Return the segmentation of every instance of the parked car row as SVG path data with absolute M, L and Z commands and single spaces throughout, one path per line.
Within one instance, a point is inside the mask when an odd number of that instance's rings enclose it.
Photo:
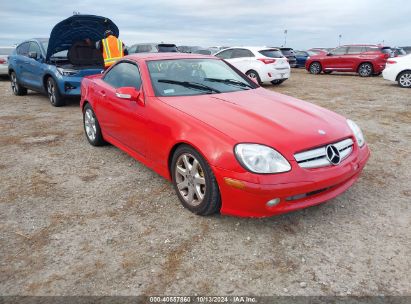
M 88 45 L 85 41 L 98 41 L 103 37 L 104 31 L 109 27 L 117 37 L 119 33 L 117 26 L 109 19 L 103 17 L 88 15 L 75 15 L 59 23 L 53 28 L 49 39 L 30 39 L 19 44 L 16 49 L 10 48 L 0 48 L 0 72 L 10 76 L 13 93 L 17 95 L 25 95 L 29 89 L 47 94 L 52 105 L 57 106 L 63 106 L 67 97 L 78 97 L 80 93 L 80 84 L 84 76 L 100 73 L 103 69 L 102 57 L 98 50 Z M 128 48 L 129 54 L 140 53 L 171 53 L 182 52 L 215 56 L 224 60 L 259 84 L 270 84 L 278 85 L 290 78 L 291 67 L 299 67 L 304 66 L 312 74 L 339 72 L 357 72 L 363 77 L 380 74 L 386 66 L 387 59 L 392 57 L 392 48 L 375 45 L 347 45 L 336 48 L 330 51 L 318 48 L 307 51 L 295 51 L 291 48 L 257 47 L 212 47 L 208 48 L 183 46 L 178 47 L 174 44 L 166 43 L 142 43 L 133 45 Z M 404 63 L 406 67 L 408 60 L 391 60 L 388 64 L 387 78 L 396 81 L 403 87 L 409 87 L 408 68 L 400 68 Z M 92 27 L 94 31 L 87 31 Z

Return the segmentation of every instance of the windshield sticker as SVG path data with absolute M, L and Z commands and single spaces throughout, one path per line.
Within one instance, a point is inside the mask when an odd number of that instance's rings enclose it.
M 164 92 L 164 94 L 171 94 L 175 93 L 175 90 L 173 89 L 166 89 L 162 92 Z

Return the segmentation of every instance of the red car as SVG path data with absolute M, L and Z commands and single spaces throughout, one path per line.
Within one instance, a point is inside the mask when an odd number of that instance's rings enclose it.
M 152 53 L 126 56 L 103 74 L 84 78 L 81 88 L 81 105 L 86 136 L 91 145 L 98 146 L 108 142 L 118 147 L 171 181 L 182 204 L 196 214 L 207 215 L 220 211 L 224 214 L 259 217 L 275 215 L 319 204 L 344 192 L 357 180 L 370 154 L 360 129 L 355 123 L 337 114 L 312 104 L 267 90 L 259 86 L 224 60 L 211 56 L 177 53 Z
M 322 53 L 308 58 L 305 66 L 308 71 L 313 74 L 319 74 L 322 72 L 328 74 L 334 71 L 343 72 L 356 72 L 363 77 L 368 77 L 372 75 L 379 75 L 384 70 L 387 59 L 391 56 L 391 49 L 388 47 L 384 47 L 376 45 L 345 45 L 336 48 L 328 53 Z

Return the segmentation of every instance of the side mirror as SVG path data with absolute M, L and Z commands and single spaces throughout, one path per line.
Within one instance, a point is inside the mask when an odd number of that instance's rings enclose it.
M 116 96 L 121 99 L 125 99 L 127 100 L 134 101 L 143 106 L 144 106 L 145 102 L 144 101 L 144 97 L 142 91 L 139 91 L 133 87 L 121 87 L 116 90 Z
M 333 53 L 329 52 L 328 54 L 327 52 L 327 56 L 333 56 Z
M 28 55 L 29 58 L 34 59 L 36 60 L 38 56 L 37 52 L 29 52 Z

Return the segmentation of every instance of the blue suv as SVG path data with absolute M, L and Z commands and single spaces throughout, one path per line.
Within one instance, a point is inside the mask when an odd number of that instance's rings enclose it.
M 109 19 L 104 17 L 91 15 L 74 15 L 57 24 L 53 29 L 49 39 L 30 39 L 19 44 L 14 52 L 9 58 L 9 67 L 8 67 L 12 90 L 15 95 L 27 95 L 27 89 L 47 94 L 52 105 L 57 107 L 65 104 L 66 97 L 79 97 L 81 81 L 84 76 L 101 73 L 104 66 L 101 51 L 96 48 L 96 42 L 102 39 L 105 31 L 109 29 L 118 37 L 119 31 L 116 25 Z

